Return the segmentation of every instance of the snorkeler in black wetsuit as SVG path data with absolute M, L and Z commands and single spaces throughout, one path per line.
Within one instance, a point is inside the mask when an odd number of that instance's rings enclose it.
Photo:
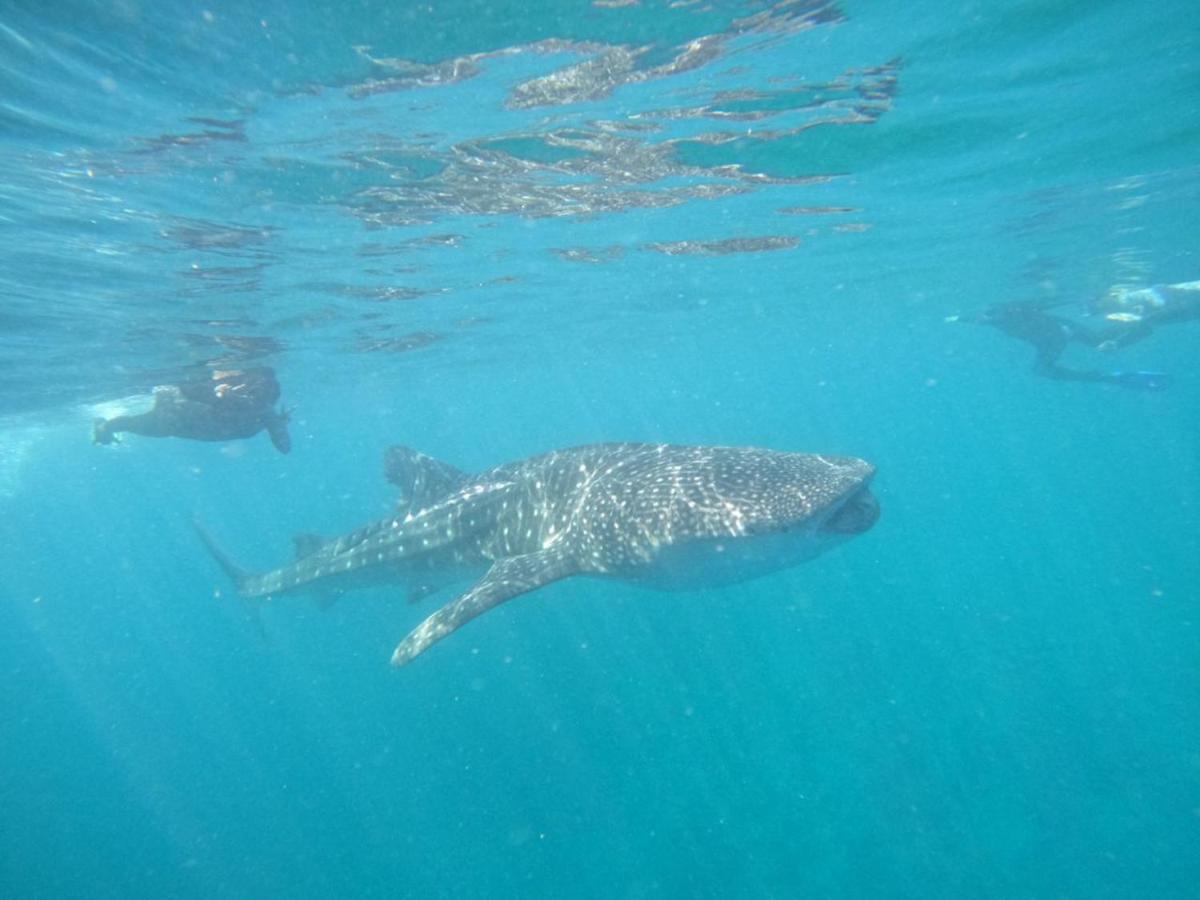
M 205 441 L 224 441 L 250 437 L 265 429 L 277 450 L 286 454 L 291 448 L 287 412 L 274 409 L 280 397 L 280 387 L 271 368 L 262 367 L 243 370 L 213 370 L 210 379 L 154 388 L 154 407 L 145 414 L 95 420 L 93 432 L 94 443 L 112 444 L 120 431 L 156 437 L 172 436 Z
M 975 317 L 954 320 L 990 325 L 1010 336 L 1032 345 L 1035 349 L 1034 370 L 1036 374 L 1056 380 L 1110 383 L 1131 387 L 1152 387 L 1156 385 L 1141 383 L 1154 373 L 1087 370 L 1079 370 L 1060 365 L 1059 359 L 1072 341 L 1097 349 L 1111 341 L 1108 336 L 1094 331 L 1068 319 L 1048 312 L 1046 306 L 1031 302 L 1012 302 L 992 305 Z
M 1167 387 L 1170 381 L 1169 374 L 1152 371 L 1118 371 L 1080 370 L 1061 365 L 1058 360 L 1072 342 L 1107 351 L 1128 346 L 1148 337 L 1157 325 L 1200 319 L 1200 281 L 1133 290 L 1114 288 L 1092 307 L 1092 313 L 1103 314 L 1109 325 L 1101 330 L 1094 330 L 1070 319 L 1049 312 L 1057 303 L 1017 302 L 994 304 L 975 317 L 951 316 L 947 321 L 963 321 L 990 325 L 1017 339 L 1031 344 L 1035 349 L 1034 371 L 1041 376 L 1058 380 L 1108 383 L 1134 389 L 1157 390 Z

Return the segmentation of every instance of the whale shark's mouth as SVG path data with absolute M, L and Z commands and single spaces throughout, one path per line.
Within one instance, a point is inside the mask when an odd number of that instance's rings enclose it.
M 824 524 L 824 530 L 839 534 L 853 535 L 865 532 L 871 528 L 879 518 L 880 508 L 877 500 L 868 488 L 864 487 L 851 496 Z

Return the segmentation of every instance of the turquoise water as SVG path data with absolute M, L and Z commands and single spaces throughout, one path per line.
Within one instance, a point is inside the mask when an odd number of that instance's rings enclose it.
M 1168 328 L 1110 358 L 1073 347 L 1070 364 L 1170 371 L 1171 388 L 1150 393 L 1036 378 L 1029 349 L 993 330 L 943 322 L 1013 298 L 1084 304 L 1110 288 L 1199 278 L 1200 19 L 1192 2 L 734 3 L 158 4 L 123 2 L 0 5 L 0 430 L 0 883 L 10 897 L 1195 897 L 1200 895 L 1200 397 L 1196 322 Z M 249 567 L 287 561 L 295 532 L 340 533 L 387 514 L 396 500 L 382 473 L 383 448 L 400 441 L 473 471 L 558 447 L 611 439 L 747 445 L 863 456 L 875 463 L 882 517 L 874 530 L 807 564 L 742 586 L 662 595 L 619 584 L 569 579 L 494 610 L 400 671 L 386 665 L 393 646 L 428 612 L 385 588 L 361 590 L 324 612 L 302 596 L 266 604 L 258 626 L 194 537 L 195 514 Z M 293 409 L 293 453 L 280 457 L 263 436 L 226 445 L 132 437 L 111 448 L 89 445 L 89 424 L 195 365 L 271 364 Z

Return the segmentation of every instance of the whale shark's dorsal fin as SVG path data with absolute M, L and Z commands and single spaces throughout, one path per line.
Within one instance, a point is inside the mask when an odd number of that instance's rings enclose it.
M 326 543 L 326 539 L 320 535 L 311 533 L 297 533 L 293 538 L 296 559 L 301 559 L 316 552 Z
M 469 475 L 453 466 L 405 446 L 393 445 L 385 451 L 384 465 L 387 480 L 401 489 L 400 509 L 415 513 L 427 508 L 446 497 L 470 480 Z
M 406 664 L 434 643 L 448 635 L 472 619 L 508 600 L 552 582 L 579 573 L 581 568 L 571 556 L 556 545 L 529 553 L 497 560 L 482 579 L 468 591 L 427 618 L 400 643 L 392 657 L 392 664 L 398 666 Z

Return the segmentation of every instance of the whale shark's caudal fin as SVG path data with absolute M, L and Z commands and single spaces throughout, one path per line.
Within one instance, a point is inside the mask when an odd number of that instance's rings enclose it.
M 235 584 L 240 592 L 252 574 L 237 564 L 217 543 L 205 526 L 197 519 L 193 519 L 193 526 L 207 549 L 226 574 Z
M 555 546 L 530 553 L 498 560 L 474 587 L 427 618 L 402 641 L 393 654 L 391 663 L 398 666 L 406 664 L 434 643 L 448 635 L 472 619 L 508 600 L 552 582 L 579 573 L 579 565 Z
M 401 489 L 400 508 L 415 514 L 449 495 L 471 479 L 469 475 L 453 466 L 405 446 L 393 445 L 386 450 L 384 460 L 386 479 Z
M 261 639 L 265 642 L 270 641 L 260 613 L 260 598 L 250 598 L 240 595 L 246 582 L 253 574 L 239 566 L 217 543 L 205 526 L 195 517 L 193 525 L 203 543 L 228 577 L 235 583 L 239 593 L 239 597 L 247 614 L 252 621 Z

